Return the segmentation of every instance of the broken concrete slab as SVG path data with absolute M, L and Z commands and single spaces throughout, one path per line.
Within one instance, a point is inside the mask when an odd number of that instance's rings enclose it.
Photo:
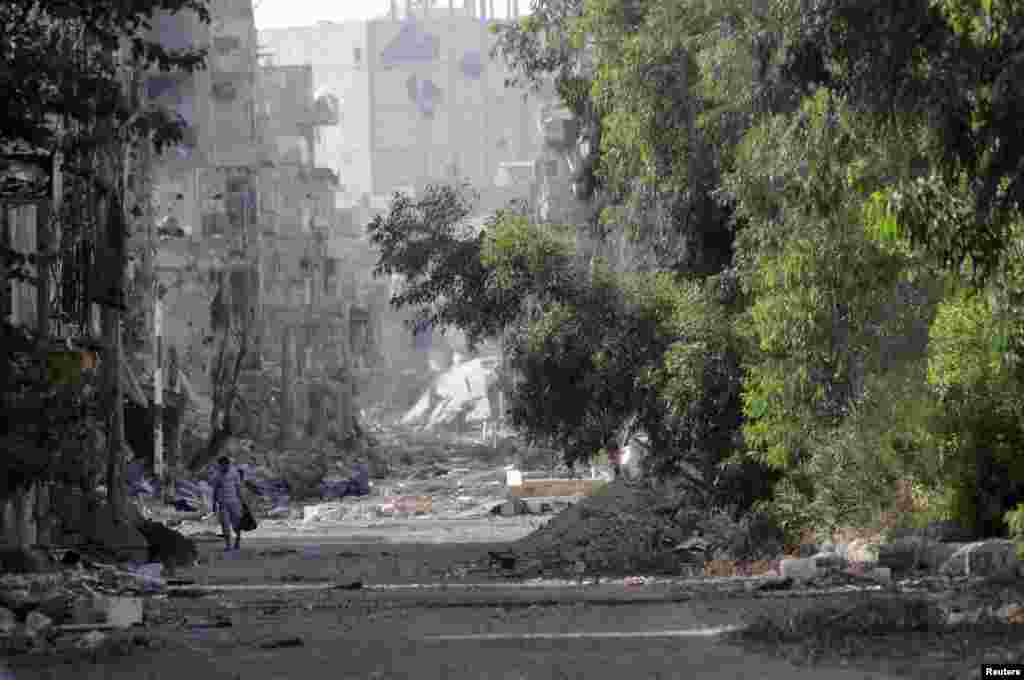
M 141 598 L 127 597 L 105 597 L 102 602 L 106 617 L 106 622 L 118 628 L 126 628 L 143 623 L 143 606 Z
M 939 569 L 941 575 L 952 577 L 964 576 L 971 577 L 988 577 L 1017 571 L 1019 564 L 1015 542 L 1007 540 L 990 540 L 962 545 Z
M 790 558 L 781 560 L 780 565 L 780 575 L 783 580 L 792 580 L 798 583 L 806 582 L 815 578 L 821 573 L 813 558 Z
M 27 615 L 25 623 L 27 634 L 34 636 L 43 634 L 53 626 L 53 620 L 40 612 L 36 611 L 32 611 Z
M 580 497 L 574 496 L 567 497 L 531 497 L 522 499 L 525 504 L 529 514 L 544 514 L 561 512 L 575 503 L 578 502 Z
M 818 553 L 807 559 L 812 560 L 817 569 L 821 570 L 830 569 L 840 569 L 847 566 L 847 561 L 842 556 L 835 552 L 823 552 Z
M 517 498 L 539 497 L 590 496 L 608 485 L 606 481 L 598 480 L 549 479 L 523 479 L 521 484 L 509 487 L 510 495 Z
M 934 570 L 938 569 L 952 557 L 963 544 L 949 543 L 941 543 L 931 539 L 918 537 L 901 538 L 891 543 L 879 545 L 877 565 L 890 568 L 895 572 L 902 572 L 922 566 L 928 569 Z

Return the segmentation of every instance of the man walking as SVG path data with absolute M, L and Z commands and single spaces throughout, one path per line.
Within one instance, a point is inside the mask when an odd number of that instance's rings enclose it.
M 240 471 L 232 465 L 229 457 L 225 455 L 218 459 L 219 468 L 213 489 L 213 511 L 218 515 L 222 529 L 227 551 L 232 550 L 231 537 L 234 532 L 234 550 L 240 550 L 241 524 L 243 509 L 241 493 L 242 480 Z

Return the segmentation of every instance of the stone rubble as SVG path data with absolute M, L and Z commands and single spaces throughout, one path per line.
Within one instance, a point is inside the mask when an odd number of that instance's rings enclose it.
M 61 568 L 40 573 L 0 574 L 0 650 L 7 654 L 38 653 L 67 648 L 95 649 L 110 637 L 110 631 L 130 629 L 144 623 L 144 599 L 165 594 L 168 588 L 160 563 L 123 563 L 119 565 L 98 562 L 66 550 L 54 550 L 54 562 L 61 564 Z M 67 559 L 73 553 L 77 559 Z

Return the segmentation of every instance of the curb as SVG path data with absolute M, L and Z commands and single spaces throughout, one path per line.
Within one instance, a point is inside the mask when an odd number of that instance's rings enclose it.
M 465 584 L 431 585 L 422 587 L 373 585 L 353 590 L 336 583 L 274 584 L 230 584 L 199 586 L 174 586 L 167 589 L 168 597 L 183 596 L 200 597 L 217 594 L 232 593 L 306 592 L 331 593 L 337 599 L 382 601 L 415 605 L 449 607 L 464 606 L 512 606 L 551 605 L 582 603 L 609 605 L 671 603 L 717 598 L 778 599 L 783 598 L 812 598 L 860 594 L 883 591 L 880 586 L 839 588 L 815 590 L 765 591 L 754 590 L 755 582 L 749 582 L 730 589 L 713 586 L 657 588 L 617 585 L 552 586 L 548 585 L 526 585 L 511 587 L 505 584 Z

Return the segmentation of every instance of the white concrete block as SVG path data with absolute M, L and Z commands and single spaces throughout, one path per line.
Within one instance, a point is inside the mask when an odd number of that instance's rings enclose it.
M 887 567 L 878 567 L 869 572 L 869 577 L 881 584 L 886 585 L 890 585 L 892 582 L 892 576 L 891 569 Z
M 127 597 L 106 597 L 101 600 L 107 623 L 119 628 L 126 628 L 143 622 L 143 604 L 141 598 Z
M 780 564 L 780 570 L 782 578 L 786 579 L 791 578 L 797 581 L 806 581 L 815 578 L 820 573 L 813 558 L 788 558 L 782 560 Z

